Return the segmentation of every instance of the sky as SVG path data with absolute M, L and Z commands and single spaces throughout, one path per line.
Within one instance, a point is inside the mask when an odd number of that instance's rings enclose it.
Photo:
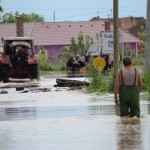
M 20 13 L 28 13 L 26 14 L 32 13 L 36 13 L 43 16 L 45 18 L 45 22 L 51 22 L 56 21 L 54 22 L 73 21 L 89 21 L 91 18 L 99 16 L 101 18 L 112 18 L 113 16 L 113 0 L 73 0 L 75 1 L 69 0 L 1 0 L 1 5 L 4 11 L 3 13 L 8 13 L 17 11 Z M 119 4 L 119 18 L 132 16 L 135 17 L 143 17 L 146 19 L 147 0 L 118 0 Z

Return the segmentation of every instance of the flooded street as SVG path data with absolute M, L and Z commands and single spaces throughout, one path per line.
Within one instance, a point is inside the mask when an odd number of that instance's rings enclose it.
M 141 101 L 141 111 L 142 117 L 139 122 L 132 120 L 121 120 L 118 114 L 119 110 L 114 104 L 113 94 L 105 94 L 101 95 L 91 94 L 87 94 L 80 90 L 69 90 L 66 88 L 54 88 L 55 78 L 49 79 L 45 78 L 40 81 L 42 86 L 51 88 L 51 90 L 47 92 L 37 92 L 21 93 L 14 88 L 2 89 L 8 91 L 8 94 L 0 94 L 0 150 L 105 150 L 150 150 L 150 104 L 145 101 Z

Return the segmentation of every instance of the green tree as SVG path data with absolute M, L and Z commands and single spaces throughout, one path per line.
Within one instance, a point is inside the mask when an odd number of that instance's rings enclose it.
M 92 37 L 91 39 L 89 35 L 85 35 L 85 42 L 84 49 L 84 53 L 87 53 L 88 49 L 89 49 L 90 45 L 94 44 Z
M 26 22 L 44 22 L 44 20 L 43 16 L 41 16 L 38 14 L 34 13 L 28 14 L 23 13 L 19 15 L 22 17 L 23 17 L 25 23 Z
M 1 5 L 0 6 L 0 12 L 3 12 L 3 9 Z M 0 0 L 0 4 L 1 2 L 1 0 Z
M 24 22 L 44 22 L 44 20 L 43 16 L 38 15 L 40 14 L 32 13 L 30 14 L 20 13 L 17 11 L 13 14 L 12 12 L 8 13 L 6 13 L 2 16 L 1 23 L 15 23 L 16 21 L 16 16 L 21 16 L 23 18 Z
M 10 13 L 6 13 L 2 16 L 2 20 L 1 23 L 14 23 L 16 21 L 15 18 L 15 17 L 12 13 L 11 11 Z
M 85 55 L 83 54 L 87 53 L 88 50 L 90 45 L 94 43 L 93 42 L 92 37 L 91 40 L 89 35 L 87 35 L 83 36 L 82 32 L 80 32 L 80 33 L 77 39 L 78 39 L 78 45 L 77 43 L 78 47 L 77 45 L 78 49 L 78 53 L 81 55 Z
M 57 58 L 57 62 L 66 62 L 70 55 L 69 49 L 66 47 L 64 47 L 61 52 L 58 56 Z
M 78 55 L 83 56 L 83 54 L 85 54 L 88 50 L 90 45 L 93 44 L 93 39 L 89 37 L 91 36 L 85 35 L 85 37 L 82 33 L 82 31 L 78 36 L 77 38 L 73 37 L 71 39 L 71 43 L 68 47 L 64 47 L 61 52 L 58 56 L 57 58 L 57 62 L 56 62 L 59 66 L 61 63 L 63 69 L 64 68 L 66 67 L 66 63 L 68 59 L 70 56 L 70 54 L 80 54 Z
M 3 9 L 1 5 L 0 6 L 0 13 L 4 12 L 3 11 Z M 1 17 L 0 15 L 0 19 L 1 21 Z M 1 0 L 0 0 L 0 4 L 1 2 Z
M 76 39 L 73 37 L 71 39 L 71 43 L 69 47 L 69 50 L 67 50 L 71 53 L 83 55 L 83 54 L 87 53 L 88 50 L 90 45 L 93 44 L 93 40 L 92 37 L 91 39 L 89 35 L 86 35 L 84 36 L 81 31 Z
M 85 45 L 84 36 L 83 36 L 82 32 L 81 32 L 78 37 L 78 53 L 82 55 L 83 55 L 83 54 L 85 50 Z
M 39 53 L 39 58 L 40 62 L 39 60 L 40 64 L 39 62 L 40 70 L 45 71 L 51 71 L 52 70 L 52 66 L 50 64 L 49 59 L 47 54 L 47 50 L 42 46 L 40 46 L 38 47 L 40 55 Z
M 145 38 L 146 34 L 144 26 L 142 26 L 141 25 L 140 30 L 137 34 L 141 41 L 142 41 L 141 46 L 143 48 L 145 48 Z
M 69 47 L 69 51 L 72 53 L 78 53 L 78 44 L 75 38 L 73 36 L 71 39 L 71 43 Z

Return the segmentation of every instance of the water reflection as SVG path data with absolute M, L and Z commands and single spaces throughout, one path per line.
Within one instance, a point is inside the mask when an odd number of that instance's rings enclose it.
M 0 115 L 1 113 L 0 117 L 0 121 L 12 120 L 25 119 L 32 119 L 36 117 L 36 108 L 32 107 L 21 107 L 19 108 L 1 108 L 0 111 Z
M 116 115 L 115 106 L 113 105 L 97 105 L 95 106 L 89 106 L 90 114 L 91 115 Z
M 0 103 L 0 150 L 22 150 L 31 149 L 42 150 L 40 149 L 67 150 L 74 149 L 76 146 L 78 150 L 99 150 L 103 149 L 118 150 L 149 150 L 150 146 L 149 143 L 150 131 L 149 129 L 150 119 L 145 117 L 140 120 L 137 121 L 129 119 L 124 120 L 120 120 L 120 117 L 115 115 L 119 115 L 119 108 L 114 105 L 103 105 L 99 103 L 91 103 L 91 105 L 83 105 L 77 106 L 70 105 L 64 106 L 52 106 L 48 105 L 47 107 L 39 107 L 41 103 L 33 101 L 23 103 L 24 107 L 19 107 L 23 104 L 16 101 L 9 103 Z M 139 107 L 141 107 L 141 113 L 146 114 L 150 114 L 150 105 L 143 104 Z
M 131 123 L 131 120 L 127 119 L 129 120 L 125 119 L 127 120 L 121 121 L 121 123 L 117 124 L 117 136 L 118 150 L 142 150 L 143 148 L 142 137 L 141 126 L 140 122 L 136 122 L 136 120 L 133 120 Z
M 119 105 L 96 105 L 92 106 L 89 106 L 90 114 L 91 115 L 115 115 L 120 116 L 120 109 Z M 142 114 L 150 114 L 150 104 L 142 104 L 140 105 L 141 113 Z
M 147 108 L 150 115 L 150 103 Z
M 16 107 L 0 108 L 0 121 L 7 120 L 29 120 L 53 118 L 72 117 L 89 118 L 87 117 L 93 118 L 105 115 L 115 115 L 119 116 L 120 110 L 119 111 L 119 106 L 111 105 L 93 105 L 89 106 L 62 106 L 36 107 Z M 141 105 L 141 114 L 150 114 L 150 106 L 148 105 Z
M 115 105 L 96 105 L 94 106 L 69 106 L 44 107 L 23 107 L 15 108 L 17 107 L 11 108 L 0 108 L 0 121 L 7 120 L 33 120 L 38 119 L 57 118 L 70 117 L 89 118 L 97 117 L 105 115 L 118 115 L 118 110 L 117 110 Z

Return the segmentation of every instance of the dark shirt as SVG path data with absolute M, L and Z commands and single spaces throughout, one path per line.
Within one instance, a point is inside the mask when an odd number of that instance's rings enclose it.
M 73 67 L 74 63 L 75 62 L 73 58 L 69 58 L 68 61 L 67 66 L 69 67 Z

